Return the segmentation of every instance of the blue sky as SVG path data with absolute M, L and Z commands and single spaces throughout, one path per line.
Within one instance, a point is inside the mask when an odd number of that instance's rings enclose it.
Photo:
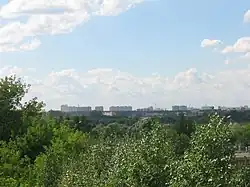
M 33 50 L 24 51 L 16 50 L 15 52 L 3 51 L 0 54 L 0 61 L 2 65 L 16 66 L 24 69 L 33 68 L 37 69 L 35 77 L 43 80 L 51 71 L 58 72 L 67 69 L 74 69 L 81 73 L 98 68 L 109 68 L 117 71 L 126 72 L 137 77 L 150 77 L 153 73 L 157 73 L 162 76 L 174 79 L 177 74 L 187 71 L 191 68 L 195 68 L 201 74 L 206 73 L 215 76 L 221 72 L 238 71 L 249 68 L 249 59 L 242 60 L 239 53 L 221 53 L 224 47 L 234 44 L 239 38 L 249 36 L 250 32 L 250 24 L 242 22 L 244 15 L 250 7 L 250 2 L 245 0 L 239 1 L 229 1 L 223 0 L 219 1 L 211 0 L 206 2 L 195 0 L 191 1 L 167 0 L 159 0 L 155 1 L 147 1 L 140 3 L 133 8 L 114 16 L 92 16 L 88 21 L 77 26 L 72 32 L 61 34 L 55 34 L 47 33 L 37 37 L 41 41 L 41 45 Z M 216 47 L 218 51 L 214 51 L 215 46 L 209 47 L 201 47 L 201 43 L 204 39 L 215 40 L 219 40 L 224 42 Z M 1 21 L 5 23 L 2 27 L 14 22 L 14 21 L 2 16 Z M 6 10 L 11 10 L 11 6 L 16 6 L 13 1 L 8 5 L 4 2 Z M 206 103 L 201 101 L 194 101 L 194 105 L 201 105 Z M 26 19 L 15 18 L 26 24 L 29 17 Z M 233 62 L 228 64 L 224 63 L 226 59 Z M 221 104 L 231 104 L 226 101 Z M 0 26 L 0 38 L 2 28 Z M 129 104 L 133 102 L 128 99 Z M 215 104 L 217 101 L 210 101 Z M 35 33 L 32 37 L 36 37 Z

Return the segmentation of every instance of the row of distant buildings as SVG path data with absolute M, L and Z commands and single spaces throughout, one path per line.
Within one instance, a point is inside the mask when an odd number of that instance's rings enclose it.
M 61 105 L 61 111 L 64 112 L 85 112 L 98 111 L 102 112 L 104 111 L 104 107 L 102 106 L 96 106 L 92 111 L 92 107 L 88 106 L 84 107 L 80 106 L 75 106 Z M 110 108 L 109 106 L 109 111 L 115 112 L 119 112 L 132 111 L 132 106 L 111 106 Z
M 92 109 L 92 107 L 88 106 L 77 106 L 61 105 L 61 111 L 64 112 L 86 112 L 97 111 L 104 112 L 104 107 L 102 106 L 97 106 Z M 203 106 L 200 108 L 187 107 L 186 105 L 176 105 L 172 106 L 172 111 L 177 111 L 175 112 L 182 111 L 198 111 L 196 110 L 208 111 L 215 110 L 215 107 L 213 106 Z M 133 111 L 133 110 L 132 106 L 111 106 L 108 111 L 113 112 L 128 112 Z M 237 107 L 228 107 L 220 106 L 219 105 L 218 110 L 228 111 L 233 110 L 239 110 L 237 111 L 244 110 L 248 110 L 248 106 L 246 104 L 245 106 Z M 155 109 L 151 106 L 147 108 L 141 108 L 134 110 L 137 111 L 145 112 L 162 111 L 167 111 L 164 109 Z
M 175 105 L 173 106 L 172 107 L 172 111 L 185 111 L 200 110 L 210 110 L 208 111 L 213 110 L 216 108 L 213 106 L 203 106 L 200 108 L 187 107 L 186 105 Z
M 215 110 L 217 109 L 213 106 L 203 106 L 200 108 L 186 107 L 188 106 L 182 105 L 174 105 L 176 106 L 172 106 L 172 111 L 190 111 L 197 110 L 208 111 Z M 217 110 L 228 111 L 234 110 L 238 111 L 247 110 L 249 109 L 247 105 L 243 106 L 237 107 L 232 107 L 218 106 Z

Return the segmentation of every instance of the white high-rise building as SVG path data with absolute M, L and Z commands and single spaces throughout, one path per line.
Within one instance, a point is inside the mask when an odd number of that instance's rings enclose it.
M 132 111 L 132 106 L 111 106 L 109 109 L 109 111 L 114 112 L 119 112 L 124 111 L 122 112 L 128 111 Z
M 187 106 L 183 105 L 178 106 L 180 105 L 175 105 L 173 106 L 172 107 L 172 111 L 187 111 L 188 110 Z
M 179 106 L 178 105 L 174 105 L 173 107 L 172 105 L 172 111 L 179 111 Z
M 90 106 L 83 107 L 77 106 L 71 106 L 65 105 L 61 105 L 61 111 L 64 112 L 90 112 L 92 110 Z
M 187 106 L 183 105 L 181 105 L 180 107 L 179 105 L 179 110 L 182 111 L 187 111 Z
M 136 110 L 138 111 L 153 111 L 154 110 L 152 106 L 151 106 L 147 108 L 140 108 Z
M 102 111 L 100 112 L 104 111 L 104 107 L 102 106 L 96 106 L 95 109 L 95 111 Z

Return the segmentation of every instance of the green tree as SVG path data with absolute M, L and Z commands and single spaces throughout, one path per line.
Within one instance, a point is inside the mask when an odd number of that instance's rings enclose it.
M 184 134 L 188 136 L 189 138 L 191 135 L 195 130 L 195 125 L 193 121 L 188 119 L 183 115 L 185 114 L 181 114 L 180 117 L 179 121 L 177 121 L 177 124 L 175 126 L 176 131 L 180 134 Z
M 232 124 L 232 129 L 236 143 L 238 144 L 236 145 L 239 145 L 243 147 L 249 146 L 250 144 L 250 125 L 246 125 L 234 124 L 233 126 Z
M 25 94 L 27 93 L 30 86 L 24 83 L 19 79 L 14 76 L 11 76 L 0 79 L 0 140 L 9 141 L 10 137 L 14 137 L 23 133 L 24 133 L 27 126 L 25 126 L 24 121 L 27 117 L 37 116 L 39 112 L 41 114 L 44 105 L 42 102 L 38 102 L 36 98 L 22 104 L 22 100 Z
M 71 160 L 65 168 L 60 182 L 61 186 L 70 186 L 74 187 L 83 186 L 91 186 L 106 187 L 121 186 L 126 187 L 134 186 L 165 187 L 167 182 L 169 182 L 170 178 L 169 168 L 175 157 L 172 145 L 172 140 L 170 135 L 170 131 L 166 130 L 166 127 L 153 120 L 141 121 L 138 125 L 144 128 L 122 137 L 117 136 L 115 141 L 108 139 L 101 139 L 90 146 L 87 150 L 74 160 Z
M 234 186 L 232 181 L 235 170 L 234 163 L 234 148 L 233 135 L 230 129 L 229 124 L 223 122 L 223 119 L 216 115 L 212 115 L 209 124 L 198 126 L 196 131 L 192 138 L 191 143 L 190 149 L 185 152 L 184 159 L 176 162 L 176 169 L 174 169 L 174 173 L 171 182 L 171 186 L 177 187 L 194 186 L 205 186 L 203 187 L 212 186 Z
M 103 115 L 104 114 L 100 111 L 91 111 L 90 116 L 94 118 L 101 118 Z
M 43 187 L 51 186 L 52 187 L 56 187 L 61 174 L 63 169 L 63 164 L 69 160 L 73 158 L 77 158 L 78 154 L 83 151 L 86 146 L 87 137 L 84 133 L 75 130 L 69 127 L 67 123 L 59 125 L 61 126 L 53 129 L 53 136 L 51 142 L 51 146 L 47 148 L 45 153 L 41 154 L 37 157 L 35 161 L 33 177 L 36 185 Z
M 171 164 L 175 159 L 174 149 L 172 144 L 171 131 L 167 130 L 165 126 L 153 120 L 148 121 L 140 122 L 142 126 L 146 127 L 136 136 L 132 136 L 119 144 L 116 149 L 111 159 L 111 166 L 109 175 L 108 180 L 106 186 L 133 186 L 166 187 L 170 180 L 170 170 Z

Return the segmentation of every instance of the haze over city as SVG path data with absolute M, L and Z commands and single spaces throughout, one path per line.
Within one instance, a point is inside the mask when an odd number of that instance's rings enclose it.
M 154 106 L 161 108 L 170 108 L 174 105 L 184 105 L 198 107 L 205 105 L 222 106 L 242 106 L 250 104 L 250 65 L 250 31 L 250 2 L 246 0 L 238 1 L 217 1 L 213 0 L 205 2 L 196 0 L 190 1 L 158 0 L 112 0 L 108 1 L 78 0 L 65 1 L 57 0 L 50 1 L 38 0 L 0 0 L 0 77 L 15 74 L 32 85 L 27 99 L 35 96 L 44 101 L 47 109 L 59 109 L 62 104 L 89 106 L 103 106 L 107 108 L 113 105 L 127 105 L 136 108 Z

